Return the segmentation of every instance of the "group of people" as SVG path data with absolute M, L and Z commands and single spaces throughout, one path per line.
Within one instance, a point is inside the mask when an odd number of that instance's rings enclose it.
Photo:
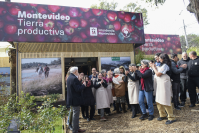
M 176 119 L 173 113 L 173 108 L 178 110 L 185 105 L 186 98 L 186 90 L 188 89 L 191 104 L 190 107 L 194 107 L 196 102 L 198 98 L 196 91 L 196 87 L 199 87 L 199 58 L 195 51 L 189 52 L 189 58 L 186 52 L 182 53 L 182 58 L 183 59 L 179 60 L 177 54 L 171 54 L 171 61 L 167 54 L 161 53 L 157 53 L 155 56 L 155 61 L 143 60 L 141 62 L 141 66 L 133 64 L 129 64 L 129 70 L 125 70 L 123 66 L 114 69 L 114 74 L 111 70 L 109 71 L 103 70 L 99 73 L 96 72 L 96 68 L 92 68 L 92 75 L 88 76 L 83 73 L 78 73 L 78 67 L 71 67 L 68 72 L 66 77 L 67 89 L 67 103 L 70 107 L 70 112 L 68 118 L 68 123 L 67 123 L 73 132 L 74 133 L 80 132 L 84 132 L 86 130 L 79 129 L 79 118 L 80 108 L 81 106 L 82 115 L 87 121 L 94 120 L 95 108 L 95 104 L 100 116 L 100 120 L 104 121 L 106 120 L 105 115 L 110 115 L 111 113 L 110 108 L 112 104 L 117 113 L 121 113 L 120 108 L 122 108 L 124 114 L 126 112 L 125 103 L 127 102 L 128 107 L 132 112 L 131 118 L 135 118 L 139 112 L 143 115 L 139 119 L 143 120 L 148 119 L 149 121 L 154 119 L 154 109 L 153 104 L 156 104 L 159 112 L 159 116 L 156 120 L 161 121 L 167 118 L 166 124 L 170 124 L 176 121 Z M 179 92 L 180 94 L 180 98 L 181 104 L 179 101 Z M 90 116 L 88 112 L 90 106 Z
M 42 66 L 39 64 L 38 63 L 38 67 L 37 67 L 35 72 L 37 73 L 40 78 L 43 72 L 44 72 L 45 79 L 46 78 L 48 78 L 50 69 L 46 64 L 43 70 Z

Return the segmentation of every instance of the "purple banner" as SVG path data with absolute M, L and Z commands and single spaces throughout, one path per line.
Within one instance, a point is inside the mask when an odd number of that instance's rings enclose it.
M 134 13 L 118 11 L 103 10 L 97 9 L 83 8 L 71 7 L 67 7 L 52 5 L 27 4 L 25 3 L 0 2 L 0 41 L 4 41 L 29 42 L 69 42 L 92 43 L 130 43 L 143 44 L 145 43 L 144 36 L 143 21 L 141 13 Z

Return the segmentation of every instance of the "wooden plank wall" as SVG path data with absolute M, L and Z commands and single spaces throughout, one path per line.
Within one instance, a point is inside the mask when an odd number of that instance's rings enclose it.
M 82 57 L 97 57 L 98 59 L 99 70 L 101 70 L 101 65 L 100 58 L 103 57 L 131 57 L 131 63 L 134 63 L 134 52 L 49 52 L 45 53 L 19 53 L 18 64 L 19 62 L 18 66 L 19 76 L 18 74 L 19 86 L 19 96 L 22 90 L 21 72 L 21 60 L 25 58 L 54 58 L 59 57 L 61 58 L 62 74 L 62 90 L 63 94 L 61 95 L 60 96 L 60 100 L 65 100 L 65 71 L 64 67 L 65 63 L 64 60 L 65 58 Z
M 10 67 L 9 58 L 10 57 L 0 57 L 0 67 Z

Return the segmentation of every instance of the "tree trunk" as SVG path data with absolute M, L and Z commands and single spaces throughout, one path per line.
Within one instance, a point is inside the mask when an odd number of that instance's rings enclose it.
M 187 5 L 187 9 L 190 13 L 194 13 L 196 18 L 199 24 L 199 0 L 189 0 L 190 2 L 188 6 Z

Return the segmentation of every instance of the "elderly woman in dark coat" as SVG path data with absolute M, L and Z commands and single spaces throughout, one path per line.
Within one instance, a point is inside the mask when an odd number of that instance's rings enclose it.
M 92 92 L 93 82 L 92 83 L 90 79 L 89 81 L 89 77 L 86 75 L 85 74 L 84 80 L 86 83 L 86 87 L 83 91 L 82 94 L 84 102 L 84 106 L 83 104 L 86 114 L 87 121 L 94 120 L 96 120 L 92 117 L 94 116 L 95 106 L 94 108 L 95 104 L 95 101 L 94 96 Z M 88 108 L 90 105 L 90 119 L 88 113 Z
M 152 74 L 152 70 L 149 69 L 149 61 L 147 60 L 142 60 L 141 63 L 142 69 L 139 71 L 135 69 L 137 68 L 134 68 L 134 70 L 136 74 L 140 79 L 139 96 L 139 103 L 142 113 L 142 117 L 141 115 L 140 119 L 143 120 L 147 118 L 150 120 L 153 120 L 154 116 L 153 113 L 154 115 L 153 98 L 153 92 L 154 88 L 153 87 Z M 149 116 L 147 115 L 146 110 L 145 104 L 144 102 L 144 98 L 146 98 L 149 112 Z

